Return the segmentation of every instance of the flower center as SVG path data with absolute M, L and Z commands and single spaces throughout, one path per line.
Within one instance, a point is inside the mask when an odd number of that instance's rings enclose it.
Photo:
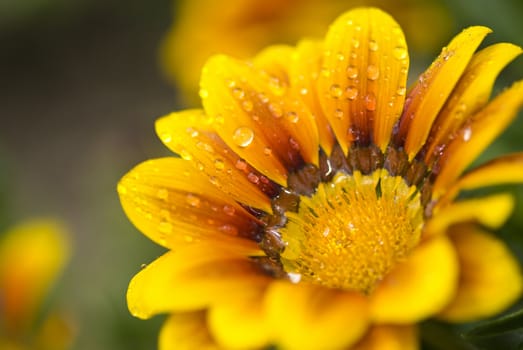
M 351 175 L 339 172 L 329 183 L 320 183 L 316 191 L 311 197 L 301 196 L 298 212 L 286 212 L 288 223 L 279 230 L 282 239 L 285 243 L 285 248 L 279 257 L 284 269 L 293 280 L 299 279 L 329 287 L 370 293 L 375 286 L 394 266 L 397 262 L 404 258 L 419 241 L 423 222 L 423 207 L 420 202 L 420 195 L 415 186 L 408 186 L 401 176 L 390 176 L 387 170 L 381 168 L 368 175 L 363 175 L 357 170 Z

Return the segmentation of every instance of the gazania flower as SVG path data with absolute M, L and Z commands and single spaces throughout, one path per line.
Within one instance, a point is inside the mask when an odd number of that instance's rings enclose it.
M 131 314 L 144 319 L 159 313 L 171 313 L 160 334 L 161 349 L 205 348 L 248 349 L 272 346 L 294 349 L 417 349 L 416 323 L 431 317 L 453 322 L 477 320 L 503 311 L 520 296 L 523 282 L 518 264 L 505 245 L 488 230 L 499 228 L 511 212 L 514 200 L 506 193 L 477 198 L 460 199 L 459 193 L 486 186 L 523 181 L 523 153 L 507 155 L 465 172 L 470 164 L 513 119 L 523 100 L 523 82 L 518 82 L 488 102 L 493 83 L 500 70 L 522 51 L 512 44 L 496 44 L 474 53 L 490 29 L 472 26 L 455 37 L 409 90 L 405 89 L 409 59 L 403 31 L 389 15 L 375 8 L 359 8 L 341 15 L 332 25 L 323 41 L 302 41 L 295 47 L 271 46 L 248 63 L 224 56 L 213 56 L 204 67 L 200 84 L 203 109 L 177 112 L 160 119 L 155 126 L 162 141 L 182 158 L 160 158 L 140 164 L 122 179 L 118 187 L 122 205 L 130 220 L 149 238 L 170 250 L 136 275 L 130 283 L 127 297 Z
M 427 0 L 422 1 L 408 0 L 332 0 L 327 1 L 311 0 L 230 0 L 227 6 L 213 0 L 187 0 L 176 3 L 172 25 L 163 42 L 161 50 L 162 65 L 167 76 L 180 90 L 185 101 L 197 103 L 198 80 L 203 64 L 212 54 L 221 53 L 244 59 L 250 57 L 267 45 L 274 42 L 294 43 L 301 37 L 322 35 L 326 27 L 338 14 L 349 6 L 360 6 L 366 4 L 382 7 L 395 15 L 406 31 L 410 47 L 423 52 L 435 52 L 448 36 L 451 28 L 451 20 L 449 14 L 439 1 Z M 439 24 L 430 28 L 422 26 L 426 22 Z M 187 59 L 187 53 L 191 53 L 191 60 Z
M 12 228 L 0 238 L 0 348 L 9 350 L 38 349 L 44 350 L 51 349 L 56 350 L 69 348 L 72 338 L 72 327 L 59 312 L 54 310 L 48 313 L 40 320 L 45 300 L 69 258 L 70 248 L 67 234 L 60 223 L 50 220 L 32 220 L 18 225 Z

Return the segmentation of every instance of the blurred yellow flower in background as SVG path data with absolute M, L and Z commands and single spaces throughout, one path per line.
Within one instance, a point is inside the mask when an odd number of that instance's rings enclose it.
M 61 314 L 51 308 L 50 312 L 44 315 L 45 301 L 70 258 L 70 243 L 66 231 L 60 223 L 52 220 L 31 220 L 12 228 L 0 238 L 0 348 L 8 350 L 14 349 L 57 350 L 69 348 L 72 340 L 72 328 Z
M 495 44 L 475 52 L 490 30 L 482 26 L 469 27 L 455 37 L 409 90 L 406 86 L 410 59 L 403 31 L 391 16 L 375 8 L 358 8 L 341 15 L 331 26 L 323 41 L 302 40 L 297 46 L 270 46 L 247 63 L 224 55 L 213 56 L 204 66 L 200 82 L 203 109 L 176 112 L 157 121 L 157 133 L 166 146 L 180 156 L 150 160 L 137 166 L 121 179 L 118 190 L 124 211 L 140 231 L 169 251 L 138 273 L 131 281 L 127 295 L 130 312 L 141 319 L 161 313 L 171 313 L 160 334 L 160 349 L 260 349 L 271 345 L 287 349 L 418 349 L 417 323 L 432 318 L 453 322 L 466 322 L 492 316 L 506 309 L 521 296 L 523 282 L 519 264 L 505 244 L 489 231 L 500 228 L 513 210 L 514 200 L 508 193 L 462 198 L 461 193 L 493 185 L 523 182 L 523 152 L 501 157 L 466 172 L 473 161 L 508 126 L 523 103 L 523 81 L 518 82 L 489 101 L 496 76 L 522 49 L 509 43 Z
M 450 33 L 452 21 L 449 13 L 439 1 L 389 0 L 331 0 L 327 1 L 309 0 L 234 0 L 224 4 L 210 0 L 198 0 L 196 1 L 182 1 L 175 6 L 173 24 L 165 38 L 161 50 L 162 65 L 167 76 L 179 88 L 185 103 L 194 103 L 202 66 L 211 55 L 221 53 L 244 59 L 250 58 L 264 47 L 274 43 L 293 43 L 304 37 L 318 37 L 323 35 L 328 24 L 341 12 L 350 7 L 368 5 L 380 7 L 395 16 L 405 31 L 411 49 L 431 54 L 437 50 Z M 435 23 L 430 28 L 426 23 Z

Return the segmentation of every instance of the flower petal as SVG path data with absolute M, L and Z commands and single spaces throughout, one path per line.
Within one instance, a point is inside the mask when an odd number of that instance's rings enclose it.
M 405 261 L 397 265 L 395 269 L 381 282 L 370 296 L 371 316 L 374 321 L 378 323 L 409 324 L 425 319 L 440 311 L 451 299 L 455 293 L 458 277 L 458 263 L 456 254 L 449 240 L 444 236 L 438 236 L 423 243 L 415 249 Z
M 521 296 L 523 289 L 523 277 L 517 261 L 503 242 L 497 238 L 473 225 L 461 225 L 452 229 L 450 237 L 456 248 L 461 269 L 459 284 L 456 297 L 442 312 L 439 317 L 445 320 L 455 322 L 469 322 L 494 315 L 502 311 L 512 304 Z
M 428 147 L 425 161 L 428 165 L 433 163 L 433 159 L 441 154 L 441 148 L 445 146 L 454 132 L 458 130 L 466 119 L 471 115 L 475 113 L 488 102 L 495 80 L 499 73 L 509 62 L 522 53 L 521 47 L 506 43 L 500 43 L 488 47 L 475 54 L 456 86 L 450 97 L 435 121 L 429 139 L 430 144 Z
M 517 153 L 499 157 L 479 167 L 472 170 L 460 178 L 443 196 L 439 201 L 441 203 L 446 203 L 454 199 L 459 192 L 465 190 L 471 190 L 483 187 L 505 184 L 518 183 L 523 183 L 523 153 Z
M 265 316 L 262 300 L 264 291 L 261 289 L 259 294 L 247 299 L 234 300 L 229 303 L 221 303 L 213 306 L 208 313 L 208 322 L 210 330 L 217 342 L 225 349 L 262 349 L 271 343 L 271 330 Z
M 118 191 L 123 208 L 132 223 L 142 232 L 151 239 L 161 245 L 170 248 L 176 248 L 180 245 L 202 240 L 227 241 L 240 245 L 256 244 L 239 237 L 256 240 L 260 228 L 257 220 L 238 204 L 234 200 L 230 199 L 213 186 L 205 176 L 195 171 L 189 162 L 176 158 L 162 158 L 144 162 L 136 167 L 123 177 L 118 186 Z
M 274 84 L 281 84 L 287 86 L 289 85 L 289 74 L 290 66 L 292 62 L 292 58 L 294 54 L 295 48 L 287 45 L 274 45 L 266 48 L 254 57 L 253 62 L 254 66 L 267 74 L 272 80 Z
M 416 326 L 379 325 L 371 327 L 369 331 L 362 340 L 350 350 L 415 350 L 419 348 L 419 344 Z
M 307 40 L 303 40 L 298 44 L 292 59 L 292 63 L 289 68 L 290 72 L 291 88 L 297 92 L 313 114 L 319 134 L 320 145 L 328 156 L 331 154 L 335 141 L 334 134 L 320 104 L 320 97 L 317 91 L 317 80 L 319 76 L 321 62 L 323 49 L 323 43 L 318 41 Z
M 257 266 L 245 258 L 246 250 L 243 255 L 235 249 L 225 246 L 220 249 L 213 244 L 207 245 L 199 244 L 185 247 L 175 252 L 168 252 L 140 271 L 130 282 L 127 294 L 127 301 L 130 312 L 136 317 L 144 319 L 159 313 L 170 312 L 191 311 L 206 308 L 217 303 L 249 296 L 252 293 L 256 293 L 268 283 L 269 278 L 262 274 Z
M 406 79 L 409 61 L 405 40 L 402 30 L 391 16 L 375 8 L 359 8 L 348 12 L 338 18 L 330 28 L 325 40 L 323 60 L 323 64 L 318 81 L 318 94 L 325 113 L 343 150 L 347 153 L 350 143 L 355 142 L 365 145 L 372 141 L 383 150 L 386 148 L 394 125 L 402 111 L 405 94 Z
M 170 315 L 168 319 L 164 323 L 161 329 L 159 337 L 159 350 L 192 350 L 196 349 L 209 350 L 218 350 L 219 348 L 215 343 L 209 333 L 206 322 L 205 312 L 187 312 L 185 313 L 179 313 Z
M 441 207 L 435 206 L 432 218 L 425 224 L 425 234 L 433 234 L 444 233 L 451 225 L 464 222 L 473 221 L 480 223 L 491 228 L 499 228 L 508 218 L 511 214 L 514 206 L 514 199 L 512 195 L 502 193 L 480 198 L 464 200 L 458 202 L 454 202 L 447 206 Z
M 40 219 L 25 222 L 10 229 L 0 240 L 0 311 L 0 324 L 4 325 L 8 333 L 22 332 L 31 325 L 37 315 L 37 311 L 56 279 L 63 269 L 70 256 L 70 244 L 64 227 L 56 221 Z
M 192 173 L 202 171 L 209 177 L 207 181 L 211 183 L 223 192 L 241 203 L 270 212 L 271 208 L 269 198 L 277 194 L 278 190 L 277 185 L 255 170 L 228 147 L 210 127 L 211 119 L 200 110 L 188 110 L 171 114 L 156 121 L 156 129 L 159 136 L 169 148 L 186 160 L 191 161 L 196 168 Z
M 295 285 L 288 282 L 276 282 L 271 284 L 267 292 L 265 302 L 268 314 L 269 321 L 275 329 L 276 344 L 286 349 L 312 349 L 320 347 L 330 349 L 346 347 L 356 342 L 364 333 L 368 326 L 368 317 L 367 302 L 364 296 L 357 293 L 343 292 L 303 283 Z
M 298 169 L 305 162 L 318 164 L 318 138 L 316 126 L 309 110 L 291 90 L 271 78 L 265 73 L 248 64 L 223 56 L 213 56 L 206 64 L 202 73 L 201 84 L 202 100 L 205 110 L 214 120 L 214 129 L 231 149 L 262 173 L 281 185 L 286 185 L 287 172 Z
M 411 161 L 425 142 L 434 121 L 440 110 L 467 66 L 473 54 L 483 39 L 491 30 L 485 27 L 475 26 L 466 29 L 455 37 L 432 64 L 426 72 L 421 75 L 417 83 L 413 86 L 408 95 L 399 125 L 398 133 L 395 140 L 397 145 L 402 145 L 405 141 L 405 149 Z
M 507 126 L 514 118 L 523 103 L 523 80 L 516 83 L 510 88 L 500 94 L 484 108 L 471 118 L 459 131 L 456 136 L 443 152 L 435 168 L 436 173 L 439 173 L 435 181 L 433 189 L 433 198 L 437 198 L 447 191 L 450 186 L 463 171 Z

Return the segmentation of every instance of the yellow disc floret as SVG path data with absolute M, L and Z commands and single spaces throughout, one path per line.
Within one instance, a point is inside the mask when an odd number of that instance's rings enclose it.
M 420 202 L 420 196 L 415 186 L 408 186 L 401 176 L 390 176 L 387 170 L 381 169 L 369 175 L 363 175 L 357 171 L 352 174 L 338 173 L 330 183 L 321 183 L 311 197 L 301 196 L 298 213 L 287 212 L 288 223 L 279 231 L 286 246 L 280 257 L 285 270 L 295 281 L 296 278 L 329 287 L 360 291 L 366 293 L 370 292 L 381 279 L 419 243 L 423 221 L 423 208 Z

